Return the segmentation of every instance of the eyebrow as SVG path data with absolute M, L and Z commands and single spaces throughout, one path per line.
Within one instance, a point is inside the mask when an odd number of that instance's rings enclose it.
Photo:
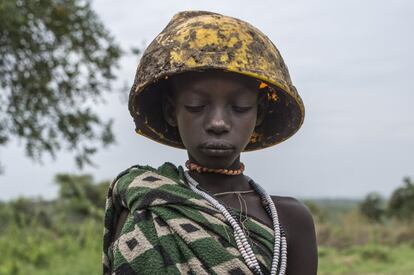
M 197 94 L 204 95 L 208 93 L 208 91 L 203 89 L 204 88 L 193 88 L 191 89 L 190 90 L 190 91 Z M 252 93 L 254 93 L 254 91 L 248 88 L 243 88 L 239 87 L 241 88 L 236 88 L 232 90 L 228 93 L 233 94 L 234 94 L 241 90 L 245 89 L 247 90 L 251 90 Z
M 201 95 L 204 95 L 209 92 L 205 90 L 204 90 L 201 88 L 194 88 L 190 89 L 190 92 Z

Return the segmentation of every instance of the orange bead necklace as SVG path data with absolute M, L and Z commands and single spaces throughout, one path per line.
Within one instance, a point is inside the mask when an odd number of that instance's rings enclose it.
M 238 175 L 242 174 L 245 169 L 245 168 L 244 164 L 240 162 L 240 168 L 238 169 L 225 169 L 219 168 L 221 169 L 203 167 L 197 164 L 190 162 L 192 161 L 187 160 L 185 164 L 186 167 L 191 171 L 195 171 L 199 173 L 214 173 L 228 175 Z

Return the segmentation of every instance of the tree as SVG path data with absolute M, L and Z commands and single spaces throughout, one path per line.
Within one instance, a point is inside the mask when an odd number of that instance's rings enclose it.
M 414 219 L 414 184 L 408 176 L 402 180 L 406 184 L 401 187 L 396 189 L 392 194 L 388 206 L 389 214 L 401 220 L 406 220 L 408 221 Z
M 57 174 L 55 177 L 55 182 L 59 187 L 59 195 L 58 200 L 61 206 L 63 206 L 64 211 L 72 214 L 79 218 L 94 217 L 101 219 L 103 215 L 103 210 L 105 206 L 107 191 L 110 182 L 106 181 L 95 183 L 92 176 L 90 175 Z
M 88 0 L 0 0 L 0 147 L 5 145 L 14 137 L 23 142 L 26 153 L 31 159 L 40 162 L 45 153 L 55 158 L 58 151 L 64 149 L 74 152 L 76 162 L 79 167 L 92 163 L 90 158 L 100 146 L 104 147 L 114 142 L 114 136 L 112 130 L 112 120 L 103 122 L 91 108 L 92 103 L 99 103 L 103 101 L 103 93 L 110 90 L 112 81 L 116 78 L 114 72 L 122 52 L 92 9 Z
M 372 221 L 376 222 L 380 222 L 385 212 L 384 205 L 384 200 L 380 194 L 373 192 L 368 194 L 365 198 L 359 205 L 359 209 L 362 214 L 367 218 Z

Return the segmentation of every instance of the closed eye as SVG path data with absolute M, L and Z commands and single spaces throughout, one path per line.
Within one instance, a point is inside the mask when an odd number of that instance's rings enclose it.
M 246 112 L 252 109 L 254 107 L 249 106 L 245 107 L 237 106 L 232 106 L 232 107 L 235 112 L 242 113 Z
M 188 105 L 184 105 L 184 106 L 186 109 L 187 110 L 190 112 L 195 113 L 203 111 L 205 107 L 205 105 L 192 106 Z

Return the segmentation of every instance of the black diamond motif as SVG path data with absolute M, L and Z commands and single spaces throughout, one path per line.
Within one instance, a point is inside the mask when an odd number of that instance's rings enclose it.
M 143 210 L 137 210 L 139 211 L 135 211 L 134 216 L 134 222 L 137 223 L 138 223 L 145 220 L 149 220 L 151 217 L 151 213 L 149 211 Z
M 136 275 L 136 273 L 131 267 L 128 263 L 124 263 L 116 269 L 115 274 L 118 275 Z
M 126 243 L 130 250 L 133 250 L 136 246 L 138 243 L 138 242 L 134 237 L 133 239 L 126 241 Z
M 158 178 L 153 176 L 148 176 L 143 179 L 142 180 L 144 181 L 153 182 L 161 180 L 161 179 Z
M 153 247 L 155 248 L 154 249 L 159 252 L 163 259 L 164 263 L 165 266 L 169 266 L 174 264 L 174 262 L 170 256 L 165 250 L 162 246 L 158 245 Z
M 154 219 L 156 223 L 157 222 L 158 225 L 161 226 L 167 226 L 168 224 L 163 220 L 159 217 L 155 217 Z
M 236 268 L 231 270 L 230 270 L 228 274 L 231 275 L 241 275 L 245 274 L 240 268 Z
M 189 223 L 187 224 L 181 224 L 181 226 L 187 233 L 191 233 L 199 230 L 198 228 L 193 225 Z
M 230 245 L 228 241 L 222 237 L 218 237 L 218 240 L 223 247 L 229 247 Z

